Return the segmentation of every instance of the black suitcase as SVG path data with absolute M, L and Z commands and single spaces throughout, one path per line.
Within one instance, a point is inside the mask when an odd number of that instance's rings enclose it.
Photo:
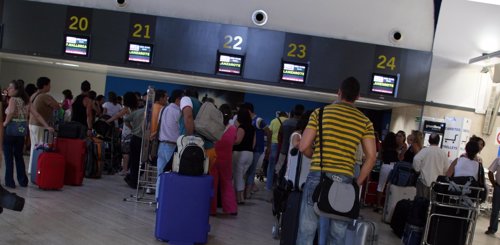
M 412 201 L 408 199 L 405 199 L 400 201 L 396 204 L 390 224 L 390 226 L 395 234 L 400 238 L 402 237 L 407 219 L 408 216 L 410 212 L 412 204 Z
M 86 136 L 85 127 L 81 124 L 78 122 L 67 122 L 60 124 L 58 127 L 57 137 L 61 138 L 80 139 L 84 139 Z
M 287 200 L 286 207 L 285 211 L 282 218 L 281 233 L 280 245 L 289 245 L 296 244 L 296 242 L 298 231 L 300 211 L 300 207 L 302 198 L 302 192 L 298 191 L 292 191 L 289 195 Z

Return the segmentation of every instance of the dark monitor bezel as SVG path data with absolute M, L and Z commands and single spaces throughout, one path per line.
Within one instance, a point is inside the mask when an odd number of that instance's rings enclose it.
M 309 65 L 308 63 L 300 63 L 296 62 L 284 61 L 282 60 L 281 64 L 280 75 L 280 81 L 293 83 L 296 84 L 305 84 L 307 80 Z M 305 68 L 304 76 L 303 77 L 303 81 L 296 81 L 283 79 L 283 73 L 285 64 L 289 64 L 299 66 L 304 66 Z
M 371 84 L 370 88 L 370 92 L 375 94 L 391 96 L 395 96 L 396 89 L 398 84 L 398 78 L 396 75 L 392 75 L 377 73 L 373 73 L 371 77 L 371 79 L 370 84 Z M 374 80 L 375 76 L 380 76 L 394 79 L 394 85 L 392 89 L 391 93 L 387 93 L 378 91 L 374 91 Z
M 245 56 L 243 55 L 231 54 L 218 52 L 217 54 L 216 65 L 215 73 L 221 75 L 240 76 L 242 76 L 244 68 L 244 66 Z M 241 59 L 241 65 L 239 74 L 228 72 L 221 71 L 219 70 L 220 66 L 220 59 L 222 55 L 239 58 Z
M 126 53 L 126 61 L 131 63 L 140 64 L 152 64 L 153 58 L 153 53 L 154 45 L 152 44 L 143 43 L 133 42 L 128 42 Z M 148 46 L 150 47 L 150 51 L 149 62 L 144 62 L 140 61 L 130 60 L 130 45 L 133 45 L 131 44 L 143 46 Z
M 91 40 L 90 36 L 81 35 L 69 34 L 65 34 L 64 36 L 63 49 L 63 53 L 66 55 L 70 56 L 85 57 L 89 57 L 90 55 L 90 46 Z M 66 47 L 67 39 L 68 37 L 81 38 L 83 38 L 87 40 L 87 44 L 86 53 L 85 55 L 81 54 L 69 53 L 67 51 L 67 45 Z

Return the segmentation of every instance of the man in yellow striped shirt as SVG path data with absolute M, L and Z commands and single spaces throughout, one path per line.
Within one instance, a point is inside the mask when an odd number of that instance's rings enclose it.
M 305 156 L 312 157 L 311 171 L 304 186 L 300 213 L 299 230 L 296 244 L 307 245 L 312 245 L 318 224 L 319 217 L 314 211 L 313 204 L 311 197 L 320 179 L 321 171 L 325 172 L 328 177 L 332 177 L 336 181 L 350 183 L 354 177 L 355 153 L 360 142 L 366 158 L 357 181 L 358 186 L 362 184 L 374 166 L 376 157 L 376 150 L 373 124 L 364 114 L 354 107 L 354 103 L 359 97 L 360 84 L 354 77 L 349 77 L 343 81 L 338 93 L 338 101 L 324 108 L 322 121 L 319 122 L 319 108 L 314 111 L 303 134 L 299 149 Z M 345 233 L 348 223 L 344 221 L 330 220 L 330 227 L 328 233 L 328 244 L 344 245 L 345 241 Z M 323 168 L 320 167 L 319 127 L 320 122 L 322 125 L 323 152 L 322 161 Z

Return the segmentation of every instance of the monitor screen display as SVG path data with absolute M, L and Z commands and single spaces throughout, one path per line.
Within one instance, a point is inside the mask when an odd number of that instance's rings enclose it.
M 128 56 L 128 61 L 134 62 L 145 63 L 151 63 L 152 47 L 152 45 L 139 44 L 133 43 L 129 43 Z
M 281 80 L 285 81 L 301 83 L 304 83 L 305 81 L 307 70 L 307 65 L 303 64 L 297 64 L 293 63 L 283 62 L 282 67 Z
M 89 46 L 89 39 L 88 37 L 76 36 L 72 36 L 68 35 L 66 36 L 65 37 L 65 53 L 68 54 L 82 56 L 88 56 Z
M 220 73 L 234 75 L 241 75 L 242 68 L 243 58 L 242 56 L 235 55 L 219 54 L 217 72 Z
M 395 90 L 397 81 L 397 77 L 396 76 L 377 74 L 373 74 L 372 79 L 372 83 L 371 92 L 388 95 L 394 95 Z

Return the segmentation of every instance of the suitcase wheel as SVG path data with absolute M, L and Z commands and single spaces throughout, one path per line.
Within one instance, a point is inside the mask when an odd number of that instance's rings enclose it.
M 279 223 L 280 222 L 276 221 L 272 228 L 272 235 L 273 239 L 279 240 L 280 238 L 280 233 L 281 227 L 280 229 Z

